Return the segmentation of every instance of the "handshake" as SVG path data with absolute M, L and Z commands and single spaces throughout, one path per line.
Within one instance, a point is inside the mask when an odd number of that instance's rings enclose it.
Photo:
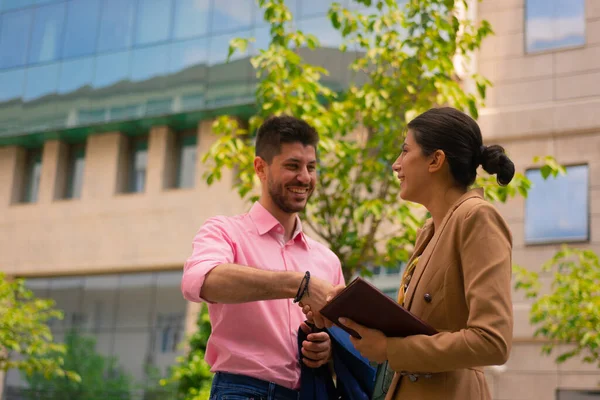
M 334 297 L 345 288 L 345 285 L 340 285 L 334 286 L 327 282 L 316 277 L 312 277 L 306 281 L 302 281 L 300 289 L 304 291 L 304 292 L 298 303 L 309 322 L 313 323 L 318 328 L 329 328 L 334 324 L 320 314 L 320 310 Z M 306 284 L 306 288 L 302 287 Z

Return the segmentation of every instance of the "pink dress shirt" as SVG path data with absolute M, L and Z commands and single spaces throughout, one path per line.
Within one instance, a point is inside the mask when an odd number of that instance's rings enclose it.
M 200 296 L 202 285 L 207 274 L 218 265 L 232 263 L 265 270 L 305 272 L 336 285 L 344 283 L 340 262 L 336 255 L 326 247 L 306 236 L 302 231 L 300 219 L 297 219 L 296 228 L 291 240 L 284 244 L 284 227 L 259 203 L 255 203 L 249 213 L 232 217 L 215 217 L 206 221 L 194 238 L 192 255 L 185 262 L 182 283 L 182 293 L 187 300 L 195 302 L 205 301 Z M 287 388 L 298 389 L 300 384 L 300 367 L 298 357 L 297 332 L 301 323 L 305 318 L 299 306 L 290 299 L 282 299 L 238 304 L 208 304 L 212 330 L 205 357 L 213 372 L 218 371 L 244 375 L 276 383 Z

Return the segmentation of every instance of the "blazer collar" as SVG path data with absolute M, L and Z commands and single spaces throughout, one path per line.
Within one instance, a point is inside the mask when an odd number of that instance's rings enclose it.
M 424 226 L 420 236 L 425 238 L 421 241 L 417 241 L 414 254 L 411 259 L 416 255 L 421 254 L 410 282 L 404 303 L 406 309 L 410 309 L 416 288 L 427 266 L 431 256 L 437 244 L 442 233 L 455 210 L 466 201 L 473 198 L 483 198 L 483 189 L 478 188 L 469 191 L 462 196 L 452 205 L 442 221 L 438 229 L 434 229 L 433 221 L 429 219 Z

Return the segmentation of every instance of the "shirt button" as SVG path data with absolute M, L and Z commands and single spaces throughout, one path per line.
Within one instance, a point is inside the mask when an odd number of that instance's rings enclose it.
M 424 300 L 428 303 L 431 303 L 432 299 L 432 296 L 428 293 L 427 292 L 424 296 Z

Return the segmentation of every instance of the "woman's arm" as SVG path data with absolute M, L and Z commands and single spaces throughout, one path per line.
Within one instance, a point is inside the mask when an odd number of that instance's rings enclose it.
M 456 332 L 444 332 L 431 336 L 418 335 L 405 338 L 387 338 L 387 357 L 390 367 L 396 371 L 425 372 L 433 373 L 470 367 L 505 364 L 510 353 L 513 324 L 511 293 L 511 254 L 512 248 L 510 231 L 501 216 L 491 205 L 485 203 L 474 207 L 466 216 L 461 227 L 460 242 L 461 260 L 465 292 L 469 313 L 467 328 Z

